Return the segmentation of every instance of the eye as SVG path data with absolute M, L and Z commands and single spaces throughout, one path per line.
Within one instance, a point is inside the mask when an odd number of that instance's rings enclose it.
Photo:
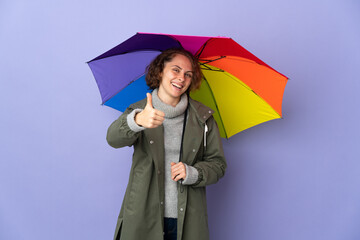
M 179 73 L 181 71 L 177 68 L 173 68 L 173 71 L 177 73 Z
M 186 73 L 185 76 L 189 78 L 192 78 L 192 73 Z

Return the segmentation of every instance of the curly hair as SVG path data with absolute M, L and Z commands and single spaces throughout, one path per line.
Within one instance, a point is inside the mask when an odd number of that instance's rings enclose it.
M 164 51 L 160 54 L 148 65 L 147 69 L 147 73 L 145 78 L 146 82 L 150 89 L 155 89 L 160 86 L 161 78 L 161 74 L 163 71 L 166 63 L 171 61 L 176 55 L 180 54 L 188 58 L 192 66 L 193 76 L 188 90 L 191 91 L 198 89 L 200 86 L 203 75 L 198 61 L 191 53 L 181 48 L 172 48 Z

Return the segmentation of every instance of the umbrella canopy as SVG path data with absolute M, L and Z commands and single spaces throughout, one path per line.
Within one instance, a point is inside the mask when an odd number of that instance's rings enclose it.
M 129 39 L 92 60 L 88 62 L 98 85 L 102 99 L 102 104 L 109 106 L 118 110 L 123 111 L 132 103 L 142 99 L 149 90 L 145 81 L 146 68 L 155 57 L 163 51 L 170 48 L 184 48 L 196 56 L 199 60 L 204 77 L 199 90 L 190 93 L 192 98 L 201 102 L 214 110 L 214 117 L 218 124 L 220 133 L 222 137 L 228 138 L 239 132 L 256 125 L 274 119 L 281 118 L 282 114 L 281 109 L 283 94 L 288 78 L 272 68 L 230 38 L 224 37 L 211 37 L 142 33 L 138 33 Z

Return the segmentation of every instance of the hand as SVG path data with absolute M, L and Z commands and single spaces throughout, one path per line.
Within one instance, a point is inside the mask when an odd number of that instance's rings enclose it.
M 177 181 L 181 179 L 185 179 L 186 177 L 186 168 L 184 164 L 185 163 L 179 162 L 180 163 L 171 162 L 171 178 L 175 181 Z
M 165 114 L 162 111 L 154 109 L 152 103 L 152 97 L 150 93 L 147 93 L 147 103 L 143 111 L 135 115 L 135 121 L 137 124 L 146 128 L 155 128 L 159 126 L 163 123 Z

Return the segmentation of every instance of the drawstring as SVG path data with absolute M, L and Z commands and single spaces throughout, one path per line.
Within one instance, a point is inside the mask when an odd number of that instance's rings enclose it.
M 206 138 L 208 130 L 208 127 L 205 121 L 204 135 L 204 148 L 206 148 Z

